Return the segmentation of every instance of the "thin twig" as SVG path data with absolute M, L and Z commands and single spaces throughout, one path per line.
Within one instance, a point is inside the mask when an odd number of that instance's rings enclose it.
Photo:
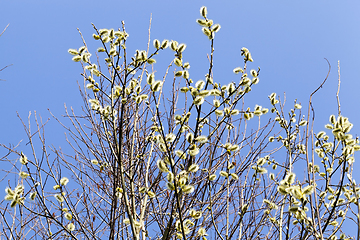
M 340 61 L 338 61 L 338 87 L 336 95 L 338 108 L 338 116 L 342 115 L 341 114 L 340 100 L 339 95 L 341 81 L 340 80 Z
M 8 28 L 9 24 L 5 27 L 5 28 L 0 35 L 0 36 L 4 33 L 7 28 Z

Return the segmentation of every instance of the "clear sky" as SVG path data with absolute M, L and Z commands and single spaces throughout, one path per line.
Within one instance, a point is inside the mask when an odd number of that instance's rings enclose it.
M 91 22 L 99 28 L 119 28 L 123 19 L 129 34 L 128 45 L 129 51 L 133 52 L 137 49 L 146 49 L 149 21 L 152 13 L 151 38 L 176 40 L 188 45 L 184 57 L 191 63 L 190 73 L 194 79 L 203 79 L 208 66 L 206 55 L 209 51 L 209 44 L 195 20 L 200 17 L 199 8 L 204 5 L 208 7 L 208 16 L 222 26 L 215 39 L 215 60 L 214 77 L 217 82 L 227 83 L 236 79 L 232 71 L 236 67 L 242 65 L 240 54 L 241 47 L 247 47 L 251 52 L 254 59 L 254 65 L 261 67 L 260 82 L 249 98 L 251 109 L 256 103 L 265 107 L 271 107 L 267 97 L 274 91 L 282 96 L 285 91 L 289 109 L 297 98 L 306 108 L 309 95 L 324 79 L 328 70 L 328 65 L 324 58 L 328 59 L 332 67 L 328 81 L 313 99 L 317 121 L 317 131 L 323 130 L 323 126 L 328 122 L 329 115 L 337 113 L 335 94 L 337 90 L 337 60 L 341 65 L 341 88 L 340 92 L 342 111 L 354 124 L 353 135 L 360 133 L 359 91 L 360 87 L 360 1 L 309 0 L 297 1 L 251 1 L 228 0 L 218 1 L 178 1 L 168 0 L 140 1 L 74 0 L 70 1 L 38 0 L 25 1 L 15 0 L 1 0 L 0 5 L 0 32 L 9 24 L 8 30 L 0 37 L 0 68 L 13 64 L 0 72 L 0 86 L 1 92 L 0 143 L 15 144 L 25 137 L 21 123 L 17 117 L 17 110 L 22 118 L 27 118 L 28 112 L 36 110 L 45 120 L 50 116 L 48 108 L 57 116 L 64 114 L 64 103 L 79 110 L 82 102 L 78 92 L 78 81 L 82 83 L 80 64 L 72 62 L 67 49 L 82 47 L 82 41 L 77 30 L 79 27 L 90 47 L 90 51 L 95 52 L 97 46 L 91 36 L 93 32 Z M 64 144 L 64 131 L 52 118 L 47 128 L 49 144 L 57 146 Z M 173 53 L 169 50 L 165 55 L 170 61 L 173 57 Z
M 64 113 L 64 102 L 69 106 L 80 107 L 81 101 L 78 92 L 77 81 L 82 82 L 80 65 L 71 61 L 71 57 L 67 52 L 67 48 L 77 48 L 83 44 L 76 28 L 80 29 L 90 44 L 94 43 L 91 38 L 93 22 L 98 28 L 119 28 L 123 19 L 130 35 L 129 42 L 130 50 L 145 49 L 147 41 L 150 15 L 152 14 L 152 39 L 173 39 L 187 44 L 186 53 L 191 64 L 191 76 L 200 79 L 204 77 L 207 65 L 206 54 L 209 50 L 209 45 L 195 21 L 199 17 L 199 9 L 203 4 L 208 7 L 209 17 L 222 26 L 221 31 L 217 34 L 215 44 L 215 67 L 214 77 L 223 79 L 217 81 L 226 83 L 234 79 L 232 68 L 241 65 L 240 48 L 244 46 L 250 50 L 254 59 L 254 64 L 261 67 L 260 84 L 252 95 L 259 105 L 269 106 L 267 96 L 272 92 L 285 93 L 290 104 L 296 97 L 304 104 L 308 101 L 309 95 L 326 76 L 328 67 L 325 57 L 331 62 L 332 70 L 327 84 L 314 98 L 317 117 L 324 116 L 321 125 L 327 123 L 328 115 L 336 112 L 337 68 L 337 60 L 341 62 L 341 101 L 343 112 L 355 125 L 354 130 L 360 130 L 355 120 L 360 118 L 356 107 L 360 102 L 358 95 L 360 70 L 360 13 L 360 2 L 356 1 L 229 1 L 133 1 L 66 1 L 34 1 L 1 1 L 0 30 L 10 23 L 9 29 L 0 37 L 0 66 L 13 65 L 0 73 L 2 93 L 0 97 L 2 105 L 0 142 L 13 143 L 21 139 L 22 127 L 16 116 L 16 111 L 20 112 L 21 117 L 26 118 L 29 111 L 37 110 L 45 119 L 49 116 L 48 108 L 58 116 Z M 172 54 L 169 50 L 168 55 L 170 60 Z

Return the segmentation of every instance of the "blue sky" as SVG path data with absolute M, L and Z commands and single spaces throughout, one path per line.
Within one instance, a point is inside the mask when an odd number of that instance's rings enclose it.
M 13 65 L 0 73 L 1 87 L 2 117 L 0 121 L 1 131 L 0 142 L 13 143 L 23 138 L 21 125 L 16 116 L 16 110 L 25 119 L 30 111 L 37 110 L 45 119 L 49 116 L 48 108 L 58 116 L 64 113 L 64 102 L 69 106 L 79 107 L 82 103 L 78 93 L 77 81 L 81 81 L 81 66 L 73 62 L 67 52 L 67 48 L 78 48 L 82 43 L 77 28 L 81 30 L 90 45 L 94 43 L 91 38 L 93 22 L 98 28 L 119 28 L 123 19 L 130 36 L 128 43 L 130 50 L 145 49 L 147 43 L 149 19 L 152 13 L 152 39 L 173 39 L 187 44 L 187 57 L 191 64 L 191 73 L 194 78 L 203 79 L 207 66 L 206 54 L 209 50 L 209 45 L 195 21 L 199 17 L 199 9 L 203 4 L 208 7 L 209 17 L 223 27 L 216 37 L 214 78 L 221 78 L 224 84 L 235 79 L 231 69 L 241 65 L 240 48 L 244 46 L 250 50 L 254 59 L 254 66 L 261 66 L 260 84 L 253 95 L 254 101 L 261 105 L 269 106 L 267 97 L 272 91 L 282 95 L 285 91 L 289 105 L 296 98 L 304 104 L 308 101 L 309 95 L 326 76 L 328 67 L 325 57 L 330 61 L 332 69 L 328 82 L 314 98 L 317 117 L 323 118 L 319 127 L 326 123 L 329 115 L 336 112 L 337 68 L 337 61 L 340 60 L 342 81 L 340 94 L 343 113 L 354 123 L 360 114 L 354 109 L 359 103 L 357 96 L 359 87 L 360 55 L 359 1 L 220 1 L 131 1 L 2 1 L 0 24 L 1 31 L 9 23 L 9 27 L 0 39 L 0 66 Z M 354 130 L 359 130 L 360 126 L 355 125 Z M 169 60 L 173 54 L 168 51 Z
M 323 130 L 323 126 L 328 122 L 329 115 L 337 113 L 335 94 L 337 90 L 337 60 L 341 65 L 341 88 L 340 95 L 343 115 L 348 117 L 354 123 L 353 136 L 360 132 L 360 124 L 356 123 L 360 116 L 359 107 L 360 71 L 360 1 L 331 1 L 327 0 L 299 1 L 163 1 L 66 1 L 9 1 L 1 1 L 0 32 L 9 24 L 8 30 L 0 37 L 0 68 L 13 64 L 0 73 L 0 80 L 2 111 L 0 121 L 0 142 L 15 144 L 25 137 L 21 123 L 17 117 L 17 110 L 22 118 L 26 119 L 29 111 L 36 111 L 46 119 L 50 116 L 48 108 L 57 116 L 64 114 L 64 103 L 79 110 L 82 102 L 78 92 L 78 82 L 82 83 L 80 64 L 72 62 L 67 50 L 83 46 L 77 27 L 81 30 L 90 47 L 90 51 L 94 52 L 97 46 L 91 36 L 93 32 L 91 22 L 99 28 L 119 28 L 123 19 L 129 34 L 128 49 L 133 52 L 137 49 L 146 49 L 149 21 L 152 13 L 151 38 L 176 40 L 188 44 L 184 56 L 191 65 L 190 73 L 194 79 L 203 79 L 208 66 L 206 55 L 209 51 L 209 41 L 204 37 L 200 26 L 194 21 L 200 17 L 199 8 L 205 4 L 208 8 L 208 16 L 222 26 L 215 39 L 215 55 L 214 80 L 225 84 L 236 79 L 232 71 L 235 67 L 243 65 L 240 55 L 240 47 L 247 47 L 251 52 L 254 59 L 253 67 L 261 66 L 260 82 L 249 98 L 252 109 L 255 103 L 270 108 L 268 97 L 273 91 L 282 96 L 285 92 L 289 110 L 292 106 L 293 100 L 298 99 L 306 108 L 309 95 L 324 79 L 328 70 L 328 65 L 324 58 L 328 59 L 332 67 L 328 82 L 313 98 L 317 122 L 317 131 Z M 52 118 L 47 127 L 49 145 L 58 146 L 65 144 L 64 131 Z M 174 54 L 169 50 L 163 54 L 170 62 Z

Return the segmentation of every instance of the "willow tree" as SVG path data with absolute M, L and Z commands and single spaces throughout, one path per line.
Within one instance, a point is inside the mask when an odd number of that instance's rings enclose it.
M 82 114 L 77 114 L 71 109 L 66 108 L 67 124 L 53 116 L 67 130 L 66 139 L 74 152 L 70 153 L 47 146 L 45 141 L 44 124 L 39 116 L 35 115 L 35 126 L 23 122 L 31 150 L 1 145 L 10 152 L 1 160 L 11 162 L 12 170 L 4 170 L 7 180 L 14 173 L 19 175 L 6 189 L 5 199 L 1 204 L 2 238 L 9 239 L 140 239 L 344 239 L 350 236 L 343 231 L 344 221 L 359 221 L 359 190 L 352 176 L 354 152 L 360 149 L 359 142 L 349 133 L 352 127 L 350 121 L 339 113 L 330 116 L 330 122 L 324 127 L 328 130 L 314 134 L 310 97 L 308 114 L 303 115 L 301 104 L 295 101 L 292 109 L 287 113 L 280 98 L 274 93 L 269 96 L 270 110 L 259 105 L 249 106 L 245 98 L 258 88 L 260 68 L 254 65 L 250 51 L 244 47 L 240 49 L 239 67 L 234 66 L 234 76 L 231 82 L 224 84 L 214 77 L 214 47 L 220 26 L 208 18 L 206 6 L 200 9 L 201 19 L 196 19 L 210 47 L 208 56 L 209 66 L 203 80 L 191 79 L 191 57 L 186 51 L 186 44 L 171 40 L 151 40 L 149 27 L 149 41 L 146 49 L 130 52 L 126 46 L 130 38 L 123 23 L 120 29 L 99 29 L 94 26 L 93 38 L 99 45 L 95 59 L 80 32 L 84 45 L 77 49 L 69 49 L 73 61 L 82 65 L 83 84 L 80 93 L 84 101 Z M 172 51 L 174 55 L 167 68 L 156 70 L 156 59 L 164 51 Z

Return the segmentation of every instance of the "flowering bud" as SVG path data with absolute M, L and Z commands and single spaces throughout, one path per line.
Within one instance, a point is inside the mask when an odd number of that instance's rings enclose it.
M 178 58 L 175 58 L 174 60 L 174 64 L 177 66 L 181 67 L 182 65 L 182 60 Z
M 169 172 L 169 171 L 164 161 L 163 161 L 159 159 L 157 162 L 157 165 L 160 171 L 165 172 Z
M 206 20 L 202 19 L 197 19 L 196 22 L 200 25 L 205 27 L 206 25 L 207 27 L 207 23 Z
M 82 58 L 81 56 L 77 55 L 75 56 L 71 59 L 75 62 L 80 62 Z
M 200 9 L 200 15 L 204 18 L 208 17 L 207 16 L 207 10 L 206 6 L 202 6 Z
M 152 58 L 148 58 L 150 59 L 147 59 L 147 63 L 151 65 L 152 64 L 156 63 L 156 60 Z
M 207 37 L 210 37 L 212 34 L 210 30 L 208 28 L 204 27 L 203 26 L 202 31 Z
M 178 52 L 181 53 L 186 49 L 186 44 L 183 43 L 179 45 L 177 49 Z
M 204 98 L 202 96 L 198 96 L 194 99 L 193 103 L 196 105 L 200 105 L 204 103 Z
M 78 55 L 79 54 L 77 50 L 75 49 L 69 49 L 68 52 L 69 53 L 72 55 Z
M 153 42 L 155 48 L 158 49 L 161 47 L 160 42 L 158 39 L 155 39 Z
M 191 172 L 197 172 L 199 168 L 200 167 L 196 164 L 192 164 L 189 168 L 188 171 Z
M 190 143 L 193 143 L 194 139 L 194 135 L 192 133 L 188 133 L 186 136 L 186 140 Z
M 150 86 L 151 85 L 154 83 L 155 79 L 154 73 L 152 73 L 148 75 L 147 80 L 147 82 Z
M 178 47 L 178 42 L 173 40 L 171 42 L 170 48 L 174 51 L 176 51 Z
M 22 152 L 19 160 L 21 164 L 26 165 L 28 162 L 28 160 L 26 156 L 25 156 Z
M 240 67 L 235 68 L 233 71 L 235 74 L 241 73 L 239 72 L 243 73 L 243 69 Z
M 169 44 L 169 40 L 165 39 L 164 39 L 161 44 L 161 48 L 166 49 L 167 48 Z
M 221 27 L 220 24 L 215 24 L 214 26 L 213 24 L 212 31 L 214 32 L 218 32 L 219 31 Z
M 183 73 L 182 71 L 178 71 L 175 73 L 175 77 L 180 77 L 184 74 Z
M 216 175 L 214 174 L 213 174 L 209 176 L 209 180 L 212 181 L 214 181 L 216 179 Z
M 61 177 L 60 184 L 61 185 L 65 186 L 69 181 L 69 179 L 65 177 L 63 177 L 62 179 Z
M 159 91 L 161 89 L 162 85 L 162 81 L 158 80 L 159 81 L 155 81 L 151 86 L 151 90 L 155 92 Z
M 94 34 L 92 35 L 95 40 L 98 40 L 102 38 L 98 35 Z
M 220 175 L 226 178 L 230 175 L 228 173 L 224 171 L 220 171 Z
M 194 191 L 194 187 L 190 185 L 186 185 L 182 187 L 182 189 L 183 193 L 188 194 L 192 193 Z

